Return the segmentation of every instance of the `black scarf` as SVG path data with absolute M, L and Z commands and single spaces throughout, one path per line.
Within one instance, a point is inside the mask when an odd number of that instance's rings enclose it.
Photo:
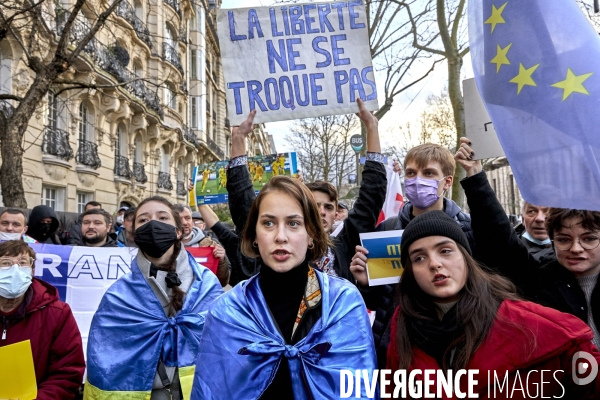
M 435 358 L 441 368 L 444 364 L 444 354 L 449 348 L 451 343 L 462 334 L 463 328 L 458 324 L 457 317 L 457 308 L 455 304 L 443 317 L 440 322 L 435 309 L 428 314 L 426 319 L 418 319 L 407 317 L 407 331 L 413 346 L 417 346 L 426 353 Z M 448 351 L 446 358 L 447 365 L 451 368 L 456 358 L 451 356 L 452 351 Z

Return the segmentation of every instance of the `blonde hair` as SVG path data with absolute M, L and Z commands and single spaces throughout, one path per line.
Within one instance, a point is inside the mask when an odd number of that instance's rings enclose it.
M 445 176 L 453 176 L 456 164 L 452 153 L 446 148 L 440 145 L 431 143 L 427 143 L 425 144 L 419 145 L 409 150 L 405 158 L 404 164 L 405 166 L 411 162 L 414 162 L 418 168 L 425 168 L 431 161 L 438 162 L 441 166 L 442 171 Z

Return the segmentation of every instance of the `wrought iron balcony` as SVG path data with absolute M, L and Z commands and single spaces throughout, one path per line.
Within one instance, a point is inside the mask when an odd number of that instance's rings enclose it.
M 177 181 L 176 185 L 177 185 L 176 191 L 177 195 L 181 196 L 185 196 L 187 194 L 187 190 L 183 181 Z
M 69 44 L 76 46 L 86 35 L 90 31 L 90 26 L 83 21 L 78 19 L 73 23 L 69 38 Z M 56 26 L 58 35 L 62 35 L 66 23 L 71 12 L 61 7 L 56 7 Z M 93 58 L 95 53 L 97 52 L 97 42 L 93 37 L 83 49 L 83 52 L 87 54 Z
M 137 182 L 141 183 L 142 184 L 146 183 L 148 179 L 146 174 L 145 173 L 145 169 L 144 165 L 140 163 L 134 162 L 133 165 L 133 175 Z
M 76 159 L 77 163 L 87 166 L 93 169 L 98 169 L 101 165 L 101 161 L 99 157 L 98 152 L 97 144 L 89 141 L 79 139 L 79 147 L 77 152 Z
M 114 175 L 130 179 L 133 175 L 133 174 L 129 166 L 129 159 L 125 157 L 117 155 L 115 158 Z
M 182 14 L 181 13 L 181 8 L 178 0 L 165 0 L 166 5 L 167 4 L 175 10 L 181 19 Z
M 224 153 L 214 141 L 207 135 L 206 137 L 206 141 L 208 146 L 219 158 L 221 161 L 224 157 Z
M 68 132 L 54 127 L 46 126 L 44 130 L 44 135 L 42 143 L 42 152 L 45 154 L 50 154 L 66 161 L 68 161 L 73 158 L 74 153 L 69 143 L 69 134 Z
M 168 42 L 163 42 L 163 58 L 167 61 L 171 63 L 183 76 L 184 74 L 183 67 L 179 56 L 175 48 L 173 48 Z
M 173 187 L 170 176 L 168 173 L 159 171 L 158 176 L 158 180 L 157 184 L 158 188 L 160 188 L 168 190 L 172 190 L 174 188 Z
M 188 126 L 184 124 L 182 130 L 184 139 L 189 142 L 192 143 L 197 146 L 198 142 L 197 138 L 195 134 Z
M 4 115 L 7 120 L 9 118 L 13 115 L 15 108 L 8 100 L 0 100 L 0 110 Z
M 151 50 L 153 48 L 149 30 L 142 20 L 137 16 L 134 9 L 128 1 L 122 1 L 117 8 L 116 14 L 124 19 L 133 27 L 136 34 Z

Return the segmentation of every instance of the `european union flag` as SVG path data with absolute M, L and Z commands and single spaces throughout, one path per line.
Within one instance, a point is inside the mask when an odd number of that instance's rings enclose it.
M 539 205 L 592 210 L 600 210 L 600 169 L 598 161 L 600 154 L 600 38 L 573 0 L 475 0 L 469 2 L 469 33 L 473 67 L 478 87 L 522 194 L 528 202 Z

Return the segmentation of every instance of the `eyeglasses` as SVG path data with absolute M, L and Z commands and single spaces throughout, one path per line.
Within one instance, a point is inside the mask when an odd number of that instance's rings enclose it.
M 0 269 L 6 269 L 10 268 L 14 265 L 16 264 L 20 266 L 21 267 L 30 267 L 33 265 L 34 259 L 30 257 L 28 258 L 22 258 L 16 261 L 12 259 L 8 258 L 0 258 Z
M 593 235 L 588 236 L 583 236 L 577 239 L 577 241 L 582 248 L 587 250 L 591 250 L 597 248 L 600 243 L 600 237 Z M 570 250 L 574 243 L 574 239 L 566 236 L 562 237 L 558 237 L 553 240 L 555 247 L 560 250 Z

